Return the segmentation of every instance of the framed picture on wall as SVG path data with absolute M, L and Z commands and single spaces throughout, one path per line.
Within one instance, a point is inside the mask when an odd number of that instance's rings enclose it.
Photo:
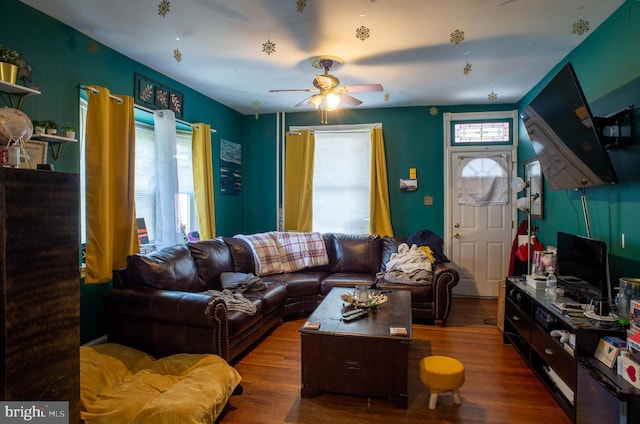
M 529 182 L 529 187 L 525 189 L 525 195 L 529 197 L 529 189 L 531 192 L 532 197 L 531 200 L 531 219 L 543 219 L 544 217 L 543 210 L 544 200 L 543 191 L 543 178 L 539 161 L 536 158 L 525 161 L 523 164 L 523 170 L 524 180 Z

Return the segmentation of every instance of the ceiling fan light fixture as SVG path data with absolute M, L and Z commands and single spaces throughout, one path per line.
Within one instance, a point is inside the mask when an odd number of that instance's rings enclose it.
M 319 109 L 320 106 L 323 100 L 323 96 L 320 94 L 319 94 L 312 96 L 309 100 L 309 102 L 314 106 L 316 110 Z
M 341 101 L 340 96 L 333 93 L 329 93 L 325 95 L 326 104 L 326 108 L 328 111 L 332 111 L 336 109 L 337 109 L 340 104 Z

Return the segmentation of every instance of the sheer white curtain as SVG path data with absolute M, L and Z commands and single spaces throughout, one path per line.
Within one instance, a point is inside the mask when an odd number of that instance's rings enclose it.
M 176 125 L 174 112 L 170 110 L 163 110 L 154 113 L 155 149 L 157 169 L 156 204 L 156 245 L 158 249 L 184 242 L 179 221 L 179 201 L 178 196 L 179 192 L 176 153 Z

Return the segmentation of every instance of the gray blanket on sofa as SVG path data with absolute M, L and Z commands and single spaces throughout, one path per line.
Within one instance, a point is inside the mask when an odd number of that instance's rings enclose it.
M 246 291 L 257 291 L 266 289 L 266 286 L 263 280 L 259 277 L 253 274 L 249 273 L 223 272 L 220 276 L 222 288 L 230 290 L 236 293 L 242 293 Z
M 226 288 L 222 292 L 214 290 L 208 290 L 202 293 L 214 297 L 223 299 L 228 311 L 234 310 L 242 312 L 253 316 L 257 311 L 256 305 L 250 300 L 246 298 L 240 293 L 234 293 Z

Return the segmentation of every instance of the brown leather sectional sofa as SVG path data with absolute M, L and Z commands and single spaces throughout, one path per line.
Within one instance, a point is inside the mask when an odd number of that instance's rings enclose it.
M 390 283 L 378 277 L 392 253 L 397 252 L 398 240 L 386 237 L 330 233 L 323 236 L 329 259 L 328 265 L 287 273 L 262 276 L 266 289 L 259 291 L 245 291 L 244 296 L 252 301 L 257 310 L 255 314 L 227 310 L 223 300 L 203 293 L 207 290 L 222 290 L 220 277 L 223 272 L 252 273 L 255 269 L 253 253 L 249 245 L 241 239 L 226 237 L 171 246 L 146 255 L 135 254 L 127 257 L 127 268 L 113 270 L 113 288 L 105 296 L 105 307 L 108 318 L 108 341 L 134 347 L 159 358 L 176 353 L 215 353 L 232 362 L 286 317 L 313 311 L 332 287 L 353 287 L 357 283 L 366 283 L 379 288 L 390 290 L 402 289 L 412 291 L 412 317 L 432 321 L 437 325 L 444 326 L 451 308 L 451 289 L 458 283 L 458 272 L 446 263 L 437 264 L 434 270 L 433 283 L 421 286 Z

